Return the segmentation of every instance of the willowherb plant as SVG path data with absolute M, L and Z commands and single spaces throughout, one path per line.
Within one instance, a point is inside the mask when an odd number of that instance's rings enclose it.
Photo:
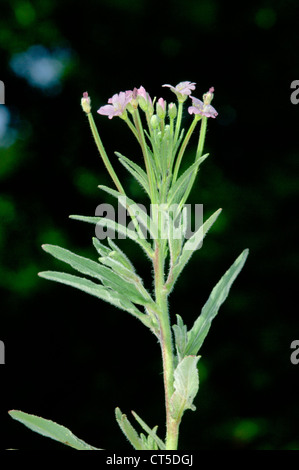
M 176 315 L 176 324 L 170 325 L 173 320 L 168 310 L 168 298 L 179 276 L 194 252 L 202 246 L 203 238 L 219 216 L 221 208 L 214 213 L 191 234 L 187 231 L 190 218 L 186 202 L 194 184 L 199 167 L 208 155 L 203 153 L 208 118 L 216 118 L 217 112 L 211 104 L 214 91 L 213 87 L 203 95 L 203 101 L 191 96 L 196 84 L 186 81 L 174 86 L 164 84 L 176 95 L 176 102 L 167 103 L 163 98 L 154 101 L 143 87 L 117 94 L 108 100 L 108 104 L 99 108 L 98 113 L 112 118 L 118 115 L 126 123 L 141 147 L 145 168 L 116 151 L 117 157 L 121 163 L 143 188 L 149 199 L 150 207 L 149 216 L 145 208 L 128 197 L 109 159 L 99 135 L 91 111 L 91 100 L 86 91 L 80 103 L 87 116 L 97 148 L 116 189 L 100 185 L 102 190 L 115 197 L 131 220 L 129 226 L 112 217 L 103 217 L 101 210 L 95 217 L 75 216 L 71 218 L 95 224 L 97 237 L 93 237 L 93 245 L 99 256 L 97 261 L 85 258 L 58 246 L 44 245 L 44 250 L 81 273 L 83 277 L 61 272 L 48 271 L 39 273 L 41 277 L 77 288 L 130 313 L 142 322 L 157 338 L 161 348 L 163 369 L 166 417 L 166 435 L 164 440 L 157 436 L 157 427 L 150 428 L 134 411 L 133 415 L 145 433 L 138 434 L 125 415 L 116 407 L 116 419 L 121 429 L 136 450 L 176 450 L 178 446 L 179 427 L 184 413 L 187 409 L 196 410 L 193 402 L 199 387 L 197 363 L 200 358 L 198 354 L 212 322 L 220 307 L 227 297 L 231 286 L 244 264 L 249 251 L 245 249 L 216 285 L 192 327 L 188 329 L 180 315 Z M 9 414 L 35 431 L 81 450 L 97 450 L 76 437 L 67 429 L 51 421 L 13 409 Z M 152 263 L 154 292 L 148 292 L 131 262 L 115 241 L 116 235 L 120 238 L 129 238 L 138 244 Z M 194 161 L 184 172 L 180 171 L 182 159 L 191 136 L 200 122 L 198 143 Z M 188 98 L 192 101 L 187 109 L 193 119 L 187 132 L 181 129 L 183 108 Z M 102 242 L 107 237 L 107 243 Z

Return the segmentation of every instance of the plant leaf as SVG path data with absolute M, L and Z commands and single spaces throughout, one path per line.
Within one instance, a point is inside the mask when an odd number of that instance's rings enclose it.
M 50 271 L 39 272 L 40 277 L 74 287 L 109 303 L 117 307 L 130 313 L 143 322 L 146 326 L 150 327 L 150 320 L 148 316 L 139 311 L 137 307 L 124 296 L 123 296 L 118 293 L 93 282 L 87 279 L 76 276 L 66 273 Z
M 129 441 L 136 450 L 145 450 L 144 444 L 140 438 L 137 432 L 131 424 L 124 413 L 123 415 L 121 411 L 119 408 L 116 408 L 115 413 L 116 419 L 122 431 L 125 435 Z
M 179 362 L 182 360 L 185 355 L 185 352 L 188 341 L 187 330 L 187 326 L 185 325 L 184 324 L 182 319 L 180 315 L 176 315 L 177 319 L 177 324 L 172 326 L 173 330 L 174 330 L 175 342 L 176 349 L 177 353 L 178 361 Z
M 168 279 L 167 284 L 168 291 L 170 291 L 178 277 L 191 257 L 194 252 L 199 248 L 206 234 L 210 228 L 216 220 L 220 213 L 222 209 L 218 209 L 217 211 L 210 216 L 207 220 L 185 243 L 182 250 L 181 254 L 176 263 L 171 270 L 169 281 Z
M 70 251 L 55 245 L 43 245 L 42 248 L 47 252 L 56 258 L 68 264 L 81 273 L 95 278 L 101 281 L 106 286 L 116 291 L 120 294 L 125 295 L 134 303 L 142 305 L 147 305 L 152 302 L 149 295 L 145 298 L 137 289 L 134 283 L 121 277 L 109 268 L 89 259 L 75 254 Z
M 191 165 L 176 181 L 171 187 L 169 191 L 167 201 L 168 205 L 175 204 L 179 204 L 181 198 L 185 193 L 190 181 L 192 175 L 197 172 L 199 165 L 207 158 L 209 154 L 206 154 L 200 158 Z
M 75 449 L 80 450 L 101 450 L 103 449 L 96 448 L 86 443 L 74 435 L 69 429 L 50 420 L 45 419 L 40 417 L 17 410 L 12 410 L 8 412 L 12 418 L 20 422 L 33 431 L 69 446 Z
M 133 265 L 129 259 L 121 249 L 117 246 L 115 242 L 109 238 L 108 239 L 108 243 L 113 253 L 114 258 L 118 260 L 121 264 L 122 263 L 125 268 L 133 273 L 135 273 L 135 269 Z M 111 253 L 110 251 L 110 255 L 111 257 Z
M 153 251 L 151 245 L 143 238 L 139 237 L 137 233 L 129 228 L 117 223 L 111 219 L 100 217 L 81 216 L 77 215 L 71 215 L 70 218 L 72 219 L 94 224 L 104 227 L 106 227 L 111 230 L 118 233 L 120 238 L 129 238 L 134 241 L 141 246 L 146 253 L 151 260 L 153 257 Z
M 136 203 L 131 199 L 115 190 L 103 185 L 99 185 L 98 188 L 117 198 L 118 202 L 126 209 L 127 209 L 132 219 L 132 220 L 137 219 L 142 225 L 146 229 L 153 239 L 157 239 L 157 230 L 154 224 L 153 219 L 149 217 L 145 211 Z M 146 237 L 146 234 L 143 235 Z
M 144 170 L 138 165 L 134 162 L 129 159 L 118 152 L 115 152 L 123 166 L 128 170 L 131 174 L 140 184 L 145 190 L 146 191 L 149 196 L 151 194 L 150 193 L 148 181 L 147 176 Z
M 168 242 L 171 259 L 171 266 L 175 265 L 181 253 L 183 243 L 184 239 L 184 217 L 182 211 L 179 217 L 179 224 L 177 227 L 177 222 L 174 221 L 176 215 L 171 214 L 171 210 L 168 213 Z
M 245 249 L 216 285 L 212 291 L 208 300 L 204 306 L 200 315 L 189 332 L 188 333 L 188 343 L 186 349 L 185 354 L 197 354 L 210 328 L 212 321 L 218 312 L 220 307 L 227 298 L 230 288 L 237 276 L 243 267 L 248 255 L 249 250 Z
M 134 417 L 140 425 L 156 443 L 157 444 L 159 449 L 164 450 L 165 450 L 165 445 L 163 441 L 156 435 L 157 426 L 152 429 L 138 416 L 136 412 L 132 411 L 132 413 Z
M 199 357 L 197 356 L 185 356 L 178 364 L 174 372 L 174 391 L 171 397 L 170 402 L 171 415 L 174 420 L 178 422 L 180 421 L 185 410 L 190 409 L 194 411 L 196 409 L 193 403 L 193 401 L 198 391 L 199 383 L 197 364 Z

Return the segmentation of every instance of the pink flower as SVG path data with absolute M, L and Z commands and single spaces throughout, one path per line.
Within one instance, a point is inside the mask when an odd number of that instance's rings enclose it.
M 146 101 L 150 98 L 148 93 L 146 91 L 144 87 L 142 85 L 137 91 L 138 96 L 139 96 L 143 97 Z
M 118 94 L 113 95 L 108 101 L 109 104 L 101 107 L 97 112 L 102 115 L 107 115 L 109 119 L 111 119 L 116 116 L 125 116 L 127 104 L 128 105 L 132 99 L 133 93 L 132 91 L 127 91 L 125 92 L 121 92 Z
M 180 82 L 180 83 L 174 87 L 171 85 L 167 84 L 161 85 L 164 87 L 169 87 L 177 96 L 179 101 L 185 101 L 185 100 L 191 93 L 195 88 L 196 83 L 194 83 L 189 81 Z
M 137 95 L 138 95 L 139 99 L 138 101 L 141 108 L 144 111 L 148 110 L 153 111 L 153 105 L 152 100 L 148 92 L 147 93 L 145 89 L 142 85 L 137 91 Z
M 189 114 L 199 114 L 203 116 L 215 118 L 218 114 L 214 107 L 209 104 L 205 104 L 200 100 L 194 97 L 190 96 L 192 100 L 192 105 L 188 109 Z

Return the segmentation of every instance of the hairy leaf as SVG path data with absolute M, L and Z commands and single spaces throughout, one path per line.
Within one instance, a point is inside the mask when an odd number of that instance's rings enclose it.
M 137 450 L 145 450 L 145 449 L 144 445 L 137 432 L 131 424 L 124 413 L 123 415 L 121 411 L 119 408 L 116 408 L 115 413 L 116 419 L 122 431 L 125 435 L 136 451 Z
M 145 190 L 149 196 L 150 194 L 148 180 L 147 176 L 144 170 L 138 165 L 132 161 L 128 158 L 124 156 L 120 153 L 119 152 L 115 152 L 123 166 L 128 170 L 131 174 L 140 184 Z
M 219 215 L 222 209 L 218 209 L 215 213 L 213 213 L 205 223 L 186 241 L 184 245 L 180 256 L 177 261 L 174 265 L 171 270 L 169 279 L 167 282 L 168 291 L 170 291 L 174 284 L 176 280 L 193 254 L 201 245 L 204 237 Z
M 183 195 L 184 195 L 191 179 L 191 176 L 197 171 L 200 164 L 207 158 L 209 154 L 206 154 L 200 158 L 191 165 L 177 180 L 172 186 L 169 191 L 167 201 L 168 205 L 175 204 L 179 204 Z
M 147 215 L 146 211 L 141 208 L 139 204 L 136 203 L 131 199 L 115 190 L 110 188 L 106 186 L 100 185 L 99 188 L 118 199 L 118 201 L 123 207 L 127 209 L 133 221 L 137 219 L 147 231 L 153 239 L 157 239 L 157 231 L 154 224 L 153 220 Z M 146 237 L 146 234 L 143 235 Z
M 163 441 L 156 435 L 156 433 L 158 426 L 157 426 L 152 429 L 138 416 L 136 412 L 132 411 L 132 413 L 135 418 L 140 425 L 156 443 L 159 449 L 164 450 L 165 450 L 165 445 Z
M 151 260 L 153 256 L 153 251 L 151 246 L 145 239 L 141 237 L 133 230 L 129 228 L 117 223 L 111 219 L 100 217 L 91 217 L 87 216 L 71 215 L 70 218 L 76 220 L 83 221 L 89 223 L 95 224 L 102 227 L 105 227 L 113 231 L 118 233 L 120 238 L 128 238 L 134 241 L 141 246 Z
M 103 300 L 117 307 L 130 313 L 141 320 L 146 326 L 150 327 L 150 320 L 148 316 L 139 311 L 137 307 L 124 296 L 118 293 L 93 282 L 87 279 L 76 276 L 70 274 L 52 271 L 39 272 L 40 277 L 74 287 L 80 290 Z
M 103 450 L 98 448 L 91 446 L 75 436 L 69 429 L 50 420 L 46 419 L 30 414 L 17 410 L 12 410 L 8 412 L 12 418 L 20 422 L 33 431 L 69 446 L 78 450 Z
M 185 356 L 185 352 L 188 340 L 187 331 L 187 326 L 185 325 L 184 324 L 182 319 L 180 315 L 176 315 L 177 319 L 177 324 L 172 326 L 173 330 L 174 330 L 175 342 L 178 360 L 180 362 L 183 358 Z
M 56 258 L 68 264 L 81 273 L 95 278 L 99 280 L 107 287 L 109 287 L 121 294 L 126 295 L 134 303 L 142 305 L 146 305 L 151 301 L 150 296 L 144 297 L 136 287 L 135 284 L 121 277 L 109 268 L 89 259 L 75 254 L 70 251 L 60 247 L 52 245 L 42 245 L 44 250 Z
M 208 300 L 204 306 L 200 315 L 194 324 L 192 328 L 188 333 L 188 343 L 185 352 L 186 355 L 197 354 L 210 328 L 212 321 L 218 312 L 220 307 L 226 299 L 232 284 L 243 267 L 248 255 L 248 249 L 245 249 L 216 285 L 212 291 Z
M 171 415 L 173 419 L 179 422 L 185 410 L 190 409 L 194 411 L 196 409 L 193 403 L 193 401 L 198 391 L 199 383 L 197 364 L 199 357 L 195 356 L 185 356 L 178 364 L 174 372 L 174 392 L 170 399 Z

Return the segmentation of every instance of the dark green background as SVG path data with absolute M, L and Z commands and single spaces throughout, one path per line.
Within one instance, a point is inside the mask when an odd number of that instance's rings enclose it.
M 290 102 L 291 82 L 299 78 L 298 56 L 299 42 L 297 1 L 253 1 L 244 5 L 214 0 L 130 0 L 42 1 L 13 0 L 1 3 L 0 32 L 0 78 L 5 83 L 11 145 L 3 138 L 0 149 L 0 338 L 6 346 L 6 364 L 0 367 L 1 392 L 0 427 L 2 448 L 41 449 L 60 449 L 61 445 L 33 433 L 10 418 L 6 411 L 15 408 L 51 419 L 70 428 L 76 435 L 93 445 L 111 450 L 131 449 L 113 418 L 116 405 L 129 415 L 132 408 L 151 426 L 159 424 L 160 436 L 164 436 L 163 388 L 159 347 L 154 337 L 131 316 L 81 292 L 37 278 L 38 271 L 65 268 L 41 250 L 41 243 L 54 243 L 93 257 L 91 243 L 94 227 L 68 219 L 69 214 L 93 215 L 97 205 L 108 200 L 97 188 L 97 184 L 110 184 L 90 134 L 87 121 L 80 107 L 81 94 L 87 89 L 92 98 L 95 119 L 104 143 L 131 195 L 142 203 L 143 194 L 117 163 L 114 149 L 140 162 L 141 156 L 123 122 L 117 119 L 110 121 L 95 112 L 114 93 L 142 85 L 154 96 L 164 96 L 169 102 L 174 96 L 161 84 L 189 80 L 198 83 L 195 94 L 198 98 L 212 86 L 216 87 L 213 104 L 220 114 L 216 120 L 209 119 L 206 148 L 211 154 L 201 170 L 190 202 L 204 204 L 204 216 L 222 207 L 221 217 L 180 278 L 170 300 L 170 315 L 181 314 L 189 328 L 197 317 L 212 288 L 244 248 L 251 249 L 248 261 L 233 287 L 202 348 L 199 366 L 200 390 L 195 402 L 197 412 L 186 411 L 181 428 L 180 446 L 184 449 L 299 449 L 298 418 L 299 367 L 290 362 L 290 343 L 299 337 L 297 300 L 298 280 L 298 124 L 299 108 Z M 57 83 L 47 88 L 34 86 L 13 71 L 12 60 L 35 45 L 41 45 L 53 54 L 64 50 L 64 71 Z M 151 269 L 140 250 L 128 243 L 127 251 L 151 289 Z M 185 158 L 190 160 L 196 144 L 195 137 Z

